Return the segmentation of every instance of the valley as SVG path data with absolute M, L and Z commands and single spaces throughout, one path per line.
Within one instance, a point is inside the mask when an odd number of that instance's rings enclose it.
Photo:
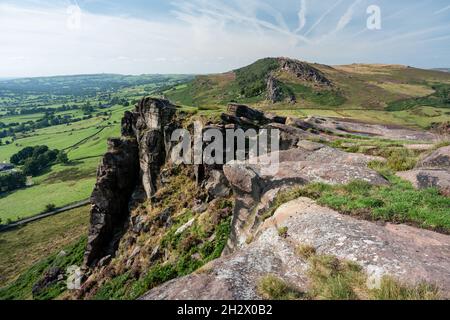
M 450 232 L 448 161 L 450 126 L 450 73 L 393 65 L 364 65 L 328 66 L 284 58 L 266 58 L 246 67 L 220 74 L 149 76 L 92 75 L 0 81 L 0 163 L 11 163 L 14 156 L 30 147 L 47 146 L 56 158 L 26 180 L 26 186 L 2 192 L 0 196 L 0 222 L 6 224 L 90 198 L 93 205 L 72 210 L 0 234 L 1 260 L 0 299 L 97 299 L 102 300 L 187 298 L 180 288 L 188 287 L 198 299 L 276 299 L 273 286 L 281 287 L 280 296 L 287 299 L 384 299 L 389 288 L 398 288 L 397 299 L 448 297 L 450 285 L 444 271 L 449 263 L 440 259 L 440 249 L 445 250 Z M 190 128 L 195 120 L 218 130 L 260 128 L 281 130 L 280 170 L 276 175 L 264 174 L 259 166 L 231 163 L 219 166 L 179 166 L 172 164 L 164 150 L 174 148 L 168 138 L 175 128 Z M 83 286 L 80 290 L 66 291 L 64 269 L 72 265 L 83 266 Z M 24 170 L 32 161 L 41 159 L 35 150 L 7 173 Z M 421 286 L 410 281 L 391 262 L 399 258 L 401 267 L 426 282 Z M 374 289 L 365 283 L 377 275 L 378 287 Z M 409 249 L 413 234 L 419 240 Z M 313 237 L 303 225 L 315 230 Z M 438 291 L 433 282 L 443 285 Z

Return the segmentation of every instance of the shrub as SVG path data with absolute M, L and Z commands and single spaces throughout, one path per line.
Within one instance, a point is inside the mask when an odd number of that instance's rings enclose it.
M 56 205 L 54 204 L 47 204 L 45 209 L 45 213 L 48 213 L 54 211 L 56 209 Z

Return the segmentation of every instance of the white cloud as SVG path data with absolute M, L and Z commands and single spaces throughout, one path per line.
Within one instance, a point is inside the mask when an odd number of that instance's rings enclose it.
M 383 34 L 367 34 L 357 39 L 349 37 L 347 30 L 355 14 L 355 8 L 359 1 L 344 9 L 339 6 L 344 0 L 334 1 L 331 6 L 323 6 L 317 11 L 316 2 L 296 0 L 291 12 L 299 16 L 289 23 L 276 4 L 254 0 L 240 1 L 192 0 L 188 2 L 176 2 L 171 15 L 157 21 L 118 16 L 100 15 L 82 11 L 79 28 L 68 28 L 67 24 L 70 14 L 65 6 L 27 6 L 15 4 L 0 4 L 0 77 L 90 73 L 203 73 L 227 71 L 247 64 L 265 56 L 289 56 L 305 60 L 330 64 L 358 62 L 389 62 L 408 63 L 409 54 L 400 48 L 395 50 L 382 45 L 382 41 L 399 35 L 399 33 L 389 34 L 387 29 L 383 29 Z M 396 47 L 407 46 L 410 51 L 415 34 L 397 38 Z M 412 49 L 420 58 L 421 46 Z M 434 39 L 442 35 L 431 32 L 428 37 Z M 417 30 L 405 25 L 405 30 L 420 31 L 427 27 Z M 310 28 L 302 35 L 298 32 Z M 408 23 L 408 19 L 401 22 Z
M 340 19 L 338 23 L 334 32 L 338 32 L 345 28 L 351 21 L 353 17 L 355 9 L 356 6 L 361 3 L 361 0 L 356 0 L 347 10 L 344 14 Z
M 450 10 L 450 5 L 448 6 L 443 8 L 435 12 L 435 14 L 440 14 L 445 12 L 449 10 Z
M 301 0 L 301 5 L 300 10 L 298 13 L 299 25 L 297 29 L 295 31 L 296 33 L 300 31 L 304 28 L 306 24 L 306 20 L 307 8 L 306 0 Z

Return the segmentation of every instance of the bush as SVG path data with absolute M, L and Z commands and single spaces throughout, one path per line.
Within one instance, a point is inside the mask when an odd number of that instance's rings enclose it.
M 56 209 L 56 205 L 54 204 L 47 204 L 44 212 L 47 213 L 54 211 Z
M 26 177 L 23 173 L 18 171 L 14 171 L 14 172 L 4 174 L 0 174 L 0 193 L 3 191 L 10 191 L 25 187 L 26 185 Z

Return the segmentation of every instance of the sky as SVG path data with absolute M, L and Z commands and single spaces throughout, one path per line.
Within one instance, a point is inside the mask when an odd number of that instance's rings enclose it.
M 260 58 L 280 56 L 332 65 L 358 63 L 401 64 L 424 68 L 450 67 L 450 0 L 184 0 L 0 0 L 0 78 L 100 73 L 142 74 L 169 73 L 199 74 L 223 72 L 247 65 Z

